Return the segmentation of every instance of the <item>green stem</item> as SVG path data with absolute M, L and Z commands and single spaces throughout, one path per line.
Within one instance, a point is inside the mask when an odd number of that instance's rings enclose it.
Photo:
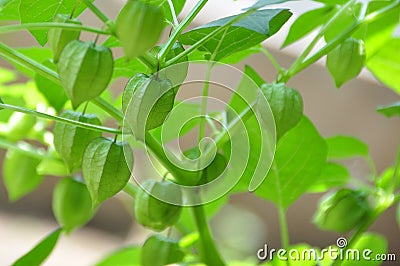
M 83 1 L 88 8 L 103 22 L 106 23 L 110 21 L 111 21 L 107 16 L 90 1 L 88 0 L 83 0 Z
M 218 27 L 214 30 L 192 45 L 186 50 L 173 58 L 169 60 L 165 63 L 165 67 L 171 65 L 185 57 L 191 53 L 206 42 L 206 41 L 225 30 L 235 23 L 246 17 L 252 13 L 256 11 L 257 10 L 250 9 L 238 16 L 233 19 L 224 25 L 220 27 Z
M 46 30 L 52 28 L 60 28 L 72 30 L 92 32 L 93 33 L 105 35 L 110 35 L 110 31 L 105 31 L 97 28 L 80 25 L 71 23 L 51 22 L 41 22 L 39 23 L 31 23 L 17 24 L 2 26 L 0 28 L 0 34 L 8 33 L 13 32 L 24 30 Z
M 288 249 L 290 245 L 289 234 L 286 216 L 286 211 L 283 207 L 279 207 L 279 217 L 281 236 L 282 248 L 288 250 Z
M 206 74 L 204 82 L 202 94 L 201 113 L 201 118 L 200 122 L 199 129 L 198 141 L 200 142 L 205 136 L 206 115 L 207 109 L 207 103 L 209 88 L 209 82 L 211 74 L 212 66 L 210 62 L 207 67 Z
M 137 192 L 138 188 L 133 184 L 130 182 L 128 182 L 123 189 L 123 191 L 129 195 L 134 199 L 135 199 Z
M 122 134 L 122 131 L 120 130 L 115 129 L 96 125 L 85 123 L 61 117 L 55 116 L 39 112 L 21 107 L 2 103 L 0 103 L 0 108 L 2 108 L 14 111 L 23 113 L 50 120 L 56 121 L 73 125 L 83 128 L 95 131 L 104 132 L 115 134 Z
M 119 123 L 122 123 L 124 117 L 121 111 L 117 109 L 112 105 L 101 97 L 97 97 L 92 100 L 91 101 L 91 102 L 99 107 L 107 113 L 112 117 L 116 119 Z
M 41 152 L 38 152 L 38 148 L 33 147 L 29 144 L 25 142 L 14 143 L 4 140 L 6 139 L 0 138 L 0 147 L 4 149 L 11 150 L 15 150 L 27 156 L 41 160 L 48 157 L 43 153 Z
M 209 0 L 200 0 L 196 5 L 190 12 L 186 18 L 178 25 L 169 38 L 166 43 L 161 49 L 159 53 L 159 56 L 160 62 L 164 62 L 165 59 L 168 53 L 174 44 L 181 33 L 193 20 L 202 9 L 204 6 L 208 1 Z
M 167 0 L 169 5 L 169 6 L 172 16 L 174 27 L 174 28 L 178 26 L 179 24 L 179 20 L 178 22 L 177 16 L 172 0 Z
M 200 255 L 204 264 L 208 265 L 219 266 L 225 266 L 225 264 L 219 253 L 212 236 L 207 222 L 205 213 L 203 205 L 193 206 L 192 209 L 195 221 L 199 234 Z M 197 196 L 191 195 L 195 197 Z
M 270 52 L 264 47 L 263 48 L 262 46 L 261 51 L 270 61 L 275 68 L 280 74 L 284 72 L 284 69 L 280 66 L 278 62 Z

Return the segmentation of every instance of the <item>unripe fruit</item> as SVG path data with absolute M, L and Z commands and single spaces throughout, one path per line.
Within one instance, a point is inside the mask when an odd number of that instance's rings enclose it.
M 301 95 L 295 89 L 288 87 L 282 83 L 277 84 L 263 84 L 261 87 L 261 91 L 267 100 L 273 114 L 276 126 L 277 139 L 279 138 L 286 132 L 295 126 L 301 119 L 303 115 L 303 103 Z M 256 108 L 267 108 L 267 106 L 264 106 L 264 101 L 259 101 Z
M 58 66 L 58 72 L 60 76 L 60 81 L 72 103 L 72 104 L 75 109 L 82 103 L 98 96 L 106 89 L 111 79 L 113 71 L 113 58 L 111 50 L 105 46 L 97 45 L 92 42 L 84 42 L 76 40 L 69 43 L 63 50 L 61 54 Z
M 123 107 L 125 111 L 127 122 L 134 134 L 136 139 L 142 139 L 146 131 L 156 128 L 162 125 L 169 113 L 172 109 L 174 104 L 175 94 L 170 81 L 156 76 L 151 76 L 149 77 L 143 74 L 137 74 L 129 80 L 124 90 L 123 97 Z
M 80 34 L 80 30 L 75 30 L 59 28 L 51 28 L 48 33 L 48 42 L 51 49 L 53 53 L 53 59 L 55 63 L 57 63 L 62 51 L 67 44 L 72 41 L 79 39 Z M 68 23 L 80 25 L 82 24 L 80 21 L 65 14 L 57 14 L 52 22 L 64 23 Z
M 153 235 L 148 238 L 145 242 L 142 248 L 141 253 L 141 260 L 142 266 L 162 266 L 171 264 L 176 263 L 182 261 L 184 254 L 180 248 L 178 242 L 172 239 L 159 235 Z
M 163 181 L 161 182 L 149 179 L 143 182 L 141 190 L 137 194 L 134 207 L 135 215 L 137 222 L 145 227 L 146 227 L 155 231 L 161 231 L 172 225 L 178 221 L 182 208 L 182 194 L 180 189 L 176 185 L 169 181 Z M 163 201 L 155 197 L 160 197 L 174 203 L 175 205 Z
M 72 173 L 81 168 L 83 156 L 86 146 L 94 139 L 101 136 L 101 132 L 91 130 L 60 122 L 56 122 L 54 129 L 54 146 L 56 150 L 67 165 L 68 169 Z M 101 125 L 101 123 L 97 116 L 92 114 L 84 114 L 68 110 L 60 115 L 61 117 L 76 121 L 96 125 Z
M 143 2 L 139 0 L 129 0 L 121 10 L 116 20 L 115 30 L 117 36 L 120 41 L 125 54 L 130 59 L 139 56 L 148 50 L 156 44 L 160 36 L 163 29 L 164 17 L 164 13 L 160 7 L 147 2 Z
M 324 230 L 344 233 L 349 231 L 356 227 L 359 223 L 363 219 L 370 209 L 365 193 L 362 191 L 347 189 L 342 189 L 333 194 L 329 195 L 320 202 L 318 209 L 314 217 L 313 221 L 319 228 Z

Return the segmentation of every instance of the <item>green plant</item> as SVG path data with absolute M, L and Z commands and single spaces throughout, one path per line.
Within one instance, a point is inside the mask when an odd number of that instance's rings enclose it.
M 3 177 L 10 201 L 18 200 L 36 188 L 48 174 L 62 178 L 54 190 L 53 209 L 56 218 L 62 228 L 53 232 L 28 253 L 16 261 L 14 265 L 40 265 L 51 252 L 61 234 L 72 233 L 91 219 L 100 204 L 121 191 L 135 199 L 135 214 L 139 223 L 157 231 L 167 229 L 178 231 L 174 236 L 151 235 L 143 246 L 130 246 L 111 254 L 97 265 L 154 265 L 152 253 L 161 251 L 159 263 L 180 263 L 184 265 L 229 265 L 234 263 L 222 257 L 209 228 L 208 221 L 231 194 L 251 191 L 261 198 L 273 202 L 278 210 L 281 228 L 282 248 L 302 250 L 305 245 L 291 246 L 285 212 L 299 197 L 307 193 L 338 191 L 334 196 L 322 202 L 315 219 L 320 228 L 339 232 L 350 231 L 349 244 L 342 249 L 370 247 L 375 253 L 386 253 L 386 240 L 378 235 L 365 233 L 375 220 L 400 200 L 400 151 L 393 166 L 380 175 L 376 171 L 366 144 L 352 137 L 342 136 L 323 138 L 303 112 L 303 103 L 300 93 L 286 84 L 299 73 L 323 57 L 327 57 L 326 66 L 338 87 L 358 76 L 364 66 L 389 88 L 399 93 L 400 39 L 392 34 L 399 23 L 400 1 L 317 1 L 321 6 L 301 15 L 294 21 L 284 43 L 286 47 L 317 29 L 317 34 L 289 68 L 285 69 L 260 43 L 277 33 L 293 14 L 284 7 L 284 0 L 260 0 L 241 13 L 188 30 L 189 26 L 208 1 L 200 0 L 181 22 L 177 17 L 185 4 L 185 0 L 150 1 L 128 0 L 115 21 L 109 18 L 90 0 L 49 0 L 43 1 L 21 0 L 5 0 L 0 5 L 1 20 L 21 21 L 0 26 L 0 34 L 29 30 L 42 47 L 48 42 L 51 49 L 41 47 L 19 50 L 0 42 L 0 56 L 16 66 L 15 72 L 1 68 L 0 91 L 0 146 L 7 150 L 3 165 Z M 217 77 L 212 75 L 214 70 L 223 67 L 232 70 L 227 64 L 234 64 L 255 53 L 265 54 L 279 73 L 274 81 L 267 82 L 249 66 L 245 67 L 242 80 L 223 110 L 207 113 L 209 91 Z M 181 102 L 175 95 L 185 86 L 180 84 L 190 76 L 190 65 L 205 65 L 201 103 Z M 130 181 L 133 162 L 132 149 L 146 149 L 160 172 L 154 179 Z M 371 172 L 362 185 L 355 183 L 341 161 L 355 157 L 363 157 L 371 167 Z M 183 152 L 170 150 L 163 145 L 198 129 L 198 146 Z M 83 25 L 76 19 L 87 7 L 105 24 L 101 29 Z M 120 98 L 111 97 L 109 85 L 121 77 L 130 78 Z M 400 102 L 377 108 L 379 112 L 389 117 L 400 115 Z M 357 209 L 349 224 L 342 225 L 343 213 Z M 80 32 L 93 33 L 94 42 L 79 41 Z M 16 79 L 16 72 L 30 78 L 26 83 L 8 84 Z M 110 50 L 121 46 L 126 55 L 115 59 Z M 348 261 L 338 260 L 317 262 L 326 265 L 347 265 Z M 169 31 L 170 35 L 164 43 L 157 46 L 162 30 Z M 309 265 L 307 261 L 287 261 L 288 265 Z M 255 265 L 259 262 L 255 256 L 242 265 Z M 281 263 L 277 258 L 262 265 L 277 265 Z M 111 119 L 118 128 L 102 126 Z M 269 4 L 282 4 L 284 8 L 270 9 Z M 108 38 L 99 45 L 99 35 L 104 35 Z M 208 126 L 212 142 L 206 142 Z M 80 208 L 75 210 L 76 199 L 80 199 Z M 316 47 L 322 39 L 325 45 Z M 193 217 L 186 215 L 191 209 Z

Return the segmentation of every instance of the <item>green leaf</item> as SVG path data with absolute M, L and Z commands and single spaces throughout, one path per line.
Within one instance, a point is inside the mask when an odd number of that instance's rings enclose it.
M 19 15 L 19 0 L 3 0 L 1 1 L 0 2 L 0 20 L 19 20 L 20 16 Z
M 374 56 L 367 61 L 367 67 L 372 73 L 376 78 L 393 90 L 398 94 L 400 94 L 400 79 L 398 74 L 400 70 L 400 38 L 394 38 L 385 44 L 384 49 L 380 49 Z
M 273 114 L 275 122 L 276 128 L 276 135 L 278 140 L 282 136 L 288 131 L 292 128 L 297 125 L 302 118 L 303 114 L 303 103 L 302 98 L 299 92 L 293 88 L 287 87 L 283 82 L 278 84 L 263 84 L 261 87 L 261 91 L 267 100 Z M 257 109 L 268 109 L 268 107 L 262 103 L 257 103 Z
M 336 9 L 332 6 L 324 6 L 324 7 L 316 9 L 311 10 L 303 14 L 296 19 L 292 25 L 286 38 L 282 46 L 283 47 L 287 46 L 297 41 L 305 36 L 314 30 L 319 26 L 327 22 L 333 15 Z
M 308 192 L 315 193 L 319 193 L 324 192 L 336 187 L 343 186 L 347 183 L 350 178 L 350 174 L 347 168 L 339 164 L 333 163 L 327 163 L 323 169 L 320 176 L 314 184 L 309 188 Z
M 8 150 L 5 157 L 3 164 L 3 177 L 5 186 L 7 189 L 9 200 L 13 202 L 21 198 L 37 188 L 41 183 L 43 179 L 43 176 L 37 174 L 36 169 L 40 162 L 40 160 L 36 158 L 30 157 L 23 153 L 16 150 Z
M 142 248 L 141 257 L 141 261 L 143 266 L 158 266 L 169 265 L 174 263 L 181 262 L 184 256 L 184 252 L 180 249 L 178 241 L 172 239 L 161 235 L 151 235 L 145 242 Z M 157 250 L 157 256 L 154 256 L 154 251 Z
M 115 265 L 122 266 L 141 266 L 140 261 L 141 252 L 141 248 L 137 246 L 127 246 L 115 251 L 108 255 L 100 262 L 95 265 L 98 266 L 117 266 Z
M 244 71 L 255 83 L 255 84 L 260 87 L 266 82 L 251 66 L 247 65 L 246 64 Z
M 60 122 L 56 122 L 54 129 L 54 146 L 56 150 L 67 165 L 70 172 L 72 173 L 80 169 L 81 169 L 83 156 L 86 147 L 90 141 L 96 138 L 102 136 L 100 132 L 78 127 L 74 125 L 69 124 Z M 96 125 L 101 125 L 101 123 L 97 116 L 92 114 L 84 114 L 68 110 L 60 115 L 61 117 L 72 120 L 91 124 Z
M 359 250 L 360 254 L 360 260 L 344 260 L 342 264 L 344 266 L 373 266 L 382 265 L 382 261 L 376 260 L 375 259 L 378 254 L 387 254 L 387 240 L 383 236 L 376 234 L 370 233 L 366 233 L 350 248 Z M 371 253 L 367 253 L 368 259 L 363 256 L 363 252 L 368 249 L 371 250 Z
M 348 136 L 336 136 L 325 139 L 328 146 L 328 159 L 334 160 L 339 159 L 346 159 L 358 156 L 367 157 L 369 153 L 368 145 L 360 140 L 356 138 Z
M 125 57 L 120 57 L 114 61 L 114 69 L 112 77 L 112 79 L 115 79 L 119 77 L 125 77 L 129 78 L 133 76 L 138 73 L 145 73 L 146 71 L 146 66 L 145 66 L 136 59 L 130 60 L 129 60 Z
M 58 112 L 62 109 L 64 105 L 68 100 L 68 98 L 63 88 L 58 84 L 57 84 L 43 76 L 38 74 L 36 74 L 34 79 L 36 86 L 38 90 L 45 98 L 50 105 Z M 41 64 L 53 70 L 56 70 L 57 66 L 48 59 Z
M 7 135 L 7 139 L 14 142 L 28 137 L 30 132 L 31 132 L 36 123 L 36 117 L 34 116 L 22 113 L 14 112 L 8 121 L 6 132 Z
M 207 52 L 210 54 L 216 53 L 215 60 L 220 60 L 227 56 L 254 46 L 262 42 L 277 32 L 290 17 L 293 14 L 286 9 L 275 9 L 271 10 L 260 10 L 255 12 L 235 23 L 224 32 L 218 34 L 204 43 L 199 49 Z M 182 44 L 191 45 L 195 43 L 216 29 L 225 25 L 241 14 L 239 14 L 214 21 L 191 30 L 180 36 L 179 40 Z
M 93 207 L 96 207 L 105 200 L 113 196 L 124 188 L 130 177 L 130 169 L 133 163 L 133 155 L 128 143 L 114 142 L 112 140 L 100 137 L 91 141 L 85 150 L 82 164 L 83 176 L 91 196 Z
M 288 252 L 282 256 L 288 259 L 284 260 L 278 258 L 276 254 L 273 254 L 273 258 L 271 262 L 270 266 L 288 266 L 286 265 L 295 266 L 314 266 L 320 264 L 316 264 L 317 259 L 320 254 L 320 250 L 307 244 L 302 243 L 295 245 L 289 247 L 290 252 Z M 316 250 L 315 260 L 312 254 L 309 250 Z M 267 266 L 265 265 L 263 264 L 259 266 Z M 264 254 L 267 256 L 270 254 Z M 308 256 L 310 256 L 311 260 Z
M 327 58 L 326 65 L 335 82 L 337 88 L 341 87 L 345 83 L 350 80 L 358 76 L 364 66 L 365 60 L 365 52 L 364 45 L 362 41 L 351 38 L 349 38 L 333 50 L 327 54 Z
M 400 116 L 400 101 L 387 105 L 382 106 L 378 106 L 377 111 L 377 112 L 382 114 L 389 118 L 395 116 Z
M 4 104 L 4 102 L 1 98 L 0 96 L 0 103 L 3 104 Z M 0 110 L 3 110 L 5 108 L 0 107 Z
M 31 250 L 22 257 L 12 264 L 12 266 L 40 266 L 46 259 L 50 254 L 54 248 L 62 232 L 62 231 L 61 227 L 50 234 L 39 243 Z
M 37 0 L 21 0 L 19 11 L 21 19 L 21 23 L 48 22 L 52 21 L 56 14 L 70 14 L 74 8 L 76 4 L 76 0 L 49 0 L 45 1 Z M 31 32 L 38 42 L 42 47 L 47 41 L 47 30 L 33 30 L 29 32 Z M 76 17 L 80 14 L 86 9 L 86 5 L 82 2 L 80 2 L 74 11 L 74 17 Z
M 232 54 L 220 60 L 221 63 L 230 64 L 237 64 L 239 63 L 248 57 L 252 55 L 257 54 L 260 52 L 261 48 L 261 44 L 260 44 L 238 52 Z M 210 55 L 206 54 L 205 58 L 210 57 L 208 56 Z
M 320 135 L 312 123 L 304 116 L 297 126 L 285 134 L 278 143 L 273 165 L 265 180 L 256 193 L 259 197 L 270 200 L 280 207 L 287 208 L 302 195 L 307 191 L 318 181 L 325 166 L 327 150 L 326 144 L 324 140 Z
M 86 186 L 81 182 L 75 180 L 71 178 L 64 178 L 57 184 L 54 190 L 52 204 L 53 212 L 60 226 L 64 229 L 66 233 L 70 233 L 73 230 L 82 226 L 88 222 L 92 217 L 94 213 L 92 209 L 92 203 L 91 198 Z

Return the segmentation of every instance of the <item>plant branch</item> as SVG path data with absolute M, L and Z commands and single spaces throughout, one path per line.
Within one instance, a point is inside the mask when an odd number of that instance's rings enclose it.
M 220 255 L 214 241 L 206 219 L 205 211 L 204 210 L 204 206 L 199 205 L 197 206 L 193 206 L 192 209 L 197 229 L 199 233 L 200 255 L 203 261 L 206 265 L 221 266 L 226 266 Z M 192 197 L 199 197 L 196 195 L 192 195 Z
M 38 152 L 39 149 L 33 147 L 29 144 L 25 142 L 14 143 L 8 141 L 3 138 L 0 138 L 0 147 L 9 150 L 15 150 L 28 156 L 34 158 L 41 160 L 48 157 L 48 156 L 41 152 Z
M 398 0 L 387 6 L 366 16 L 363 20 L 359 20 L 351 26 L 342 32 L 341 34 L 337 36 L 317 52 L 313 55 L 300 64 L 296 66 L 293 64 L 288 70 L 285 74 L 278 79 L 279 82 L 287 82 L 291 78 L 327 54 L 335 48 L 347 38 L 350 36 L 361 27 L 368 24 L 373 22 L 381 18 L 390 12 L 400 7 L 400 1 Z
M 70 23 L 52 22 L 42 22 L 38 23 L 31 23 L 17 24 L 2 26 L 0 28 L 0 34 L 8 33 L 13 32 L 24 30 L 46 30 L 52 28 L 60 28 L 72 30 L 92 32 L 93 33 L 105 35 L 110 35 L 110 33 L 111 32 L 100 29 L 97 28 Z
M 283 207 L 279 206 L 279 217 L 281 236 L 281 242 L 282 248 L 288 250 L 289 246 L 290 246 L 289 233 L 288 228 L 286 215 L 286 211 Z
M 107 23 L 110 21 L 111 21 L 98 7 L 88 0 L 83 0 L 83 1 L 88 8 L 99 18 L 102 22 Z
M 280 66 L 278 62 L 270 52 L 263 46 L 262 46 L 260 50 L 270 61 L 275 68 L 280 74 L 284 72 L 284 69 Z
M 2 108 L 18 112 L 23 113 L 50 120 L 56 121 L 73 125 L 83 128 L 95 131 L 104 132 L 115 134 L 122 134 L 122 131 L 117 129 L 101 126 L 85 123 L 57 116 L 55 116 L 39 112 L 34 110 L 28 109 L 22 107 L 1 103 L 0 104 L 0 108 Z
M 166 56 L 178 38 L 181 33 L 193 20 L 205 5 L 208 1 L 209 0 L 199 0 L 195 7 L 191 10 L 187 17 L 178 25 L 169 38 L 166 43 L 161 49 L 159 53 L 159 57 L 161 63 L 165 60 Z

